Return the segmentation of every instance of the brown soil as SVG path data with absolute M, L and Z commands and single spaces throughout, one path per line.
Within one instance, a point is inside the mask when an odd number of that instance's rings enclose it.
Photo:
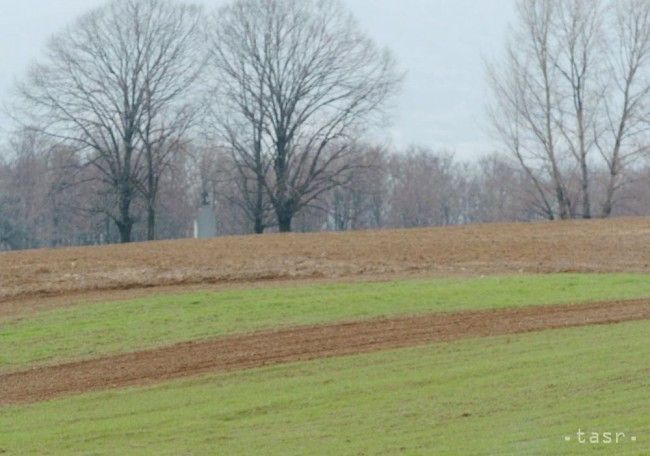
M 98 291 L 199 284 L 247 283 L 274 280 L 367 277 L 379 275 L 424 273 L 433 274 L 522 272 L 608 272 L 627 271 L 650 272 L 650 219 L 644 218 L 537 223 L 531 224 L 497 224 L 442 228 L 332 233 L 224 237 L 211 240 L 184 240 L 112 246 L 0 253 L 0 303 L 22 299 Z
M 480 337 L 597 324 L 607 324 L 633 320 L 650 319 L 650 299 L 588 304 L 534 307 L 486 311 L 471 311 L 358 321 L 319 326 L 311 326 L 225 337 L 208 341 L 183 343 L 157 349 L 112 356 L 0 375 L 0 404 L 32 402 L 87 391 L 154 383 L 158 381 L 210 372 L 222 372 L 288 362 L 376 351 L 469 337 Z

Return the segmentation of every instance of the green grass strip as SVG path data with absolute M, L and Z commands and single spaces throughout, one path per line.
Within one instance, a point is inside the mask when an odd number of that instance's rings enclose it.
M 643 297 L 650 297 L 650 276 L 630 274 L 601 275 L 556 274 L 501 277 L 408 280 L 379 283 L 352 283 L 303 286 L 290 288 L 269 288 L 157 296 L 141 299 L 80 305 L 0 322 L 0 370 L 20 368 L 32 364 L 55 362 L 134 350 L 183 341 L 206 338 L 247 331 L 305 324 L 326 323 L 342 320 L 430 312 L 482 309 Z

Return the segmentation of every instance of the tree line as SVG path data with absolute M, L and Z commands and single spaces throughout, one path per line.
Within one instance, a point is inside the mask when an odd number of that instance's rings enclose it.
M 402 150 L 372 141 L 373 131 L 386 126 L 387 108 L 405 76 L 390 51 L 377 46 L 338 0 L 234 0 L 214 10 L 171 0 L 114 0 L 82 16 L 50 40 L 44 57 L 29 69 L 9 107 L 16 126 L 7 139 L 0 163 L 0 250 L 189 237 L 198 205 L 208 200 L 217 215 L 219 234 L 432 226 L 497 221 L 522 221 L 648 213 L 647 153 L 650 39 L 650 2 L 639 0 L 604 1 L 534 0 L 517 2 L 517 18 L 502 56 L 486 66 L 491 93 L 489 109 L 492 129 L 502 148 L 474 162 L 460 162 L 452 153 L 415 145 Z

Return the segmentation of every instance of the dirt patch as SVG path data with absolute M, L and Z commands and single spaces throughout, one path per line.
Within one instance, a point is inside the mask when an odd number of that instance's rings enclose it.
M 0 303 L 25 298 L 64 296 L 75 293 L 200 284 L 249 283 L 278 280 L 315 279 L 343 279 L 381 275 L 426 273 L 432 274 L 528 272 L 650 272 L 650 219 L 644 218 L 511 224 L 496 224 L 441 228 L 330 233 L 222 237 L 209 240 L 182 240 L 112 246 L 0 253 Z
M 183 343 L 156 349 L 124 354 L 0 375 L 0 404 L 33 402 L 81 392 L 155 383 L 164 380 L 195 375 L 208 372 L 223 372 L 289 362 L 383 350 L 472 337 L 482 337 L 577 326 L 614 323 L 633 320 L 650 319 L 650 299 L 574 305 L 543 306 L 487 311 L 470 311 L 348 322 L 330 325 L 310 326 L 232 336 L 207 341 Z

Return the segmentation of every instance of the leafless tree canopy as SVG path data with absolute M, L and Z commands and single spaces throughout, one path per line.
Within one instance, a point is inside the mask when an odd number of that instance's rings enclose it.
M 252 179 L 258 209 L 262 209 L 264 202 L 260 190 L 265 190 L 274 209 L 280 231 L 289 231 L 294 215 L 324 192 L 344 183 L 346 173 L 353 165 L 351 139 L 381 108 L 386 100 L 395 90 L 400 78 L 389 52 L 379 49 L 359 28 L 353 17 L 336 0 L 239 0 L 219 10 L 212 28 L 211 52 L 217 85 L 217 103 L 225 103 L 225 112 L 217 113 L 217 119 L 243 181 Z
M 647 106 L 650 87 L 647 75 L 650 40 L 650 3 L 640 0 L 603 1 L 547 0 L 518 1 L 518 21 L 506 50 L 503 61 L 490 65 L 488 72 L 493 98 L 491 109 L 493 125 L 504 146 L 518 162 L 535 188 L 539 205 L 548 218 L 591 217 L 594 195 L 599 206 L 598 214 L 610 216 L 621 189 L 627 182 L 626 173 L 631 170 L 645 151 L 647 142 Z M 609 174 L 601 185 L 595 185 L 595 179 L 602 168 Z
M 161 167 L 165 166 L 167 155 L 176 147 L 171 145 L 179 131 L 186 129 L 191 111 L 187 104 L 191 96 L 191 89 L 200 69 L 200 11 L 197 7 L 184 6 L 167 0 L 114 0 L 105 6 L 85 15 L 49 43 L 46 62 L 34 65 L 22 89 L 23 100 L 27 102 L 31 119 L 30 126 L 71 145 L 83 153 L 88 164 L 97 169 L 109 204 L 98 209 L 106 212 L 117 223 L 122 241 L 129 241 L 135 220 L 131 208 L 136 193 L 142 189 L 150 200 L 154 200 Z

